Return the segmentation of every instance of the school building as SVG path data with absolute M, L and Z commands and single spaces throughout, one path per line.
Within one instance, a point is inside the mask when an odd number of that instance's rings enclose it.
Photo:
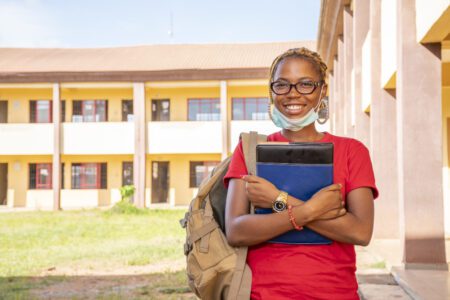
M 240 132 L 254 130 L 263 133 L 270 133 L 278 130 L 269 119 L 267 111 L 269 67 L 276 56 L 290 48 L 304 46 L 315 49 L 315 42 L 287 42 L 283 43 L 196 45 L 156 45 L 118 48 L 80 49 L 22 49 L 0 48 L 0 205 L 41 209 L 89 208 L 110 205 L 120 200 L 120 187 L 133 183 L 136 188 L 134 200 L 139 207 L 156 207 L 187 205 L 193 197 L 200 182 L 219 161 L 231 154 L 238 141 Z
M 375 203 L 375 238 L 398 239 L 402 248 L 403 258 L 406 268 L 430 268 L 447 270 L 445 237 L 450 235 L 450 20 L 450 0 L 376 0 L 334 1 L 322 0 L 317 49 L 329 66 L 328 80 L 331 117 L 330 121 L 331 131 L 339 135 L 354 137 L 364 142 L 370 150 L 380 197 Z

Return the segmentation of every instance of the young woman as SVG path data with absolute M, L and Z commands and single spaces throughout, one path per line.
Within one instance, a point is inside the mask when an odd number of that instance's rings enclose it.
M 270 70 L 270 113 L 272 121 L 282 130 L 268 136 L 268 141 L 295 142 L 330 142 L 334 144 L 334 184 L 319 191 L 306 202 L 288 195 L 287 200 L 288 209 L 278 213 L 259 215 L 250 214 L 250 203 L 256 207 L 271 208 L 275 200 L 284 195 L 272 183 L 247 172 L 241 142 L 236 148 L 228 171 L 224 179 L 228 189 L 226 213 L 226 231 L 229 244 L 236 246 L 249 246 L 247 261 L 252 271 L 251 299 L 358 299 L 354 245 L 368 245 L 372 235 L 374 212 L 373 201 L 378 195 L 369 153 L 363 144 L 354 139 L 335 136 L 325 132 L 318 132 L 314 124 L 318 117 L 318 111 L 324 107 L 322 102 L 328 88 L 325 82 L 326 66 L 318 54 L 305 48 L 288 50 L 275 59 Z M 267 241 L 281 234 L 294 229 L 301 230 L 304 225 L 334 241 L 329 245 L 296 245 L 269 243 Z

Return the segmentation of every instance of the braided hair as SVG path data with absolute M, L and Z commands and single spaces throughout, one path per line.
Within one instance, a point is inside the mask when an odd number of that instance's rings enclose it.
M 299 58 L 306 60 L 312 63 L 312 64 L 319 74 L 321 82 L 325 83 L 326 74 L 327 66 L 318 53 L 302 46 L 301 48 L 293 48 L 286 51 L 280 55 L 276 57 L 272 64 L 270 68 L 269 86 L 273 80 L 274 75 L 281 61 L 285 59 L 290 57 Z M 273 102 L 272 93 L 269 93 L 271 102 Z

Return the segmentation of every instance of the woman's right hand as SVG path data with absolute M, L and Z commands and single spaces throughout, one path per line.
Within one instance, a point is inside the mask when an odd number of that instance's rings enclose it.
M 310 213 L 310 217 L 314 220 L 326 219 L 330 219 L 338 217 L 344 215 L 346 211 L 343 205 L 341 190 L 341 184 L 333 184 L 322 189 L 315 193 L 311 199 L 307 201 L 304 205 L 308 206 Z

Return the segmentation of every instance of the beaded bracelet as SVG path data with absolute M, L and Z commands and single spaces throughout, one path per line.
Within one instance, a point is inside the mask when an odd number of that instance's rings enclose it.
M 289 219 L 291 223 L 294 228 L 294 229 L 299 231 L 303 229 L 303 226 L 299 226 L 296 222 L 292 211 L 293 210 L 293 206 L 292 205 L 288 205 L 288 213 Z

